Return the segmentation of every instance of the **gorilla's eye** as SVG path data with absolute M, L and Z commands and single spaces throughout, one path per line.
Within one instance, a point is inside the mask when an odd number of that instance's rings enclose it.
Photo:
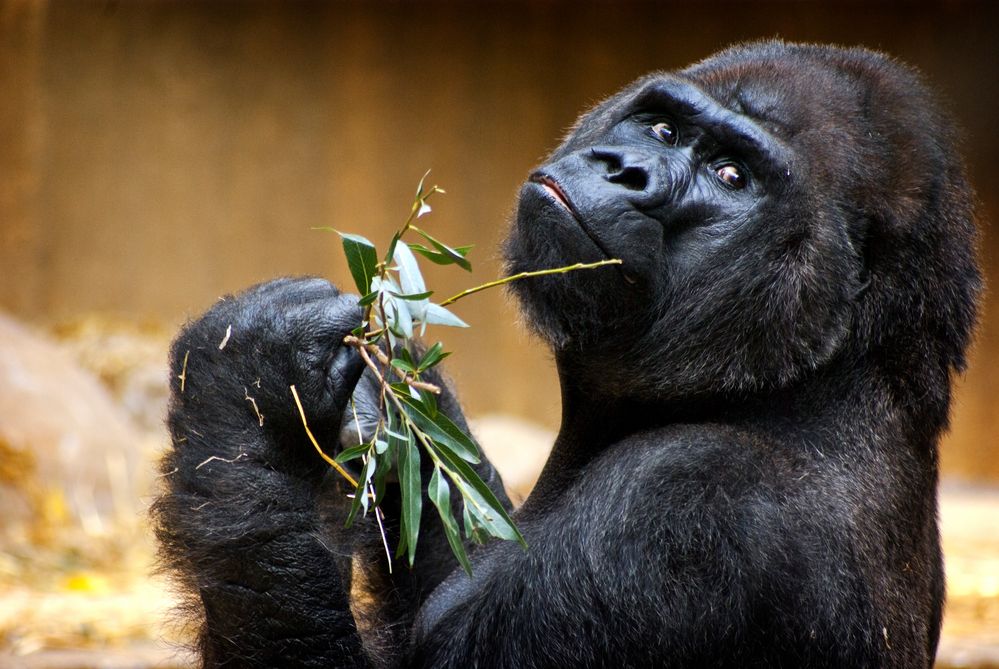
M 660 122 L 655 124 L 651 127 L 651 131 L 654 136 L 662 141 L 666 144 L 672 146 L 676 145 L 678 140 L 678 132 L 673 124 L 666 122 Z
M 719 180 L 723 182 L 728 187 L 734 189 L 741 189 L 745 187 L 746 183 L 746 179 L 741 168 L 737 164 L 728 163 L 715 167 L 715 173 Z

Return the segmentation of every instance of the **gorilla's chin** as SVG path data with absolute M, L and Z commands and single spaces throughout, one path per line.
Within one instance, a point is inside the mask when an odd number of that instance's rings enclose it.
M 528 327 L 557 350 L 599 347 L 600 343 L 613 341 L 623 330 L 627 315 L 635 305 L 636 295 L 625 274 L 614 265 L 592 269 L 578 270 L 515 281 L 509 286 L 521 305 Z M 550 186 L 532 181 L 525 184 L 521 192 L 517 214 L 503 248 L 507 276 L 562 267 L 578 263 L 590 263 L 608 259 L 608 254 L 580 222 L 565 200 Z

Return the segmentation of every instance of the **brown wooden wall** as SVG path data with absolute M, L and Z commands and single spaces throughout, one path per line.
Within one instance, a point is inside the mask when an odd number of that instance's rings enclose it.
M 996 209 L 999 145 L 995 128 L 999 87 L 999 15 L 994 4 L 840 3 L 444 3 L 295 4 L 56 2 L 0 1 L 0 307 L 32 320 L 57 321 L 96 311 L 176 323 L 226 292 L 278 274 L 318 273 L 349 282 L 335 239 L 308 228 L 330 224 L 384 241 L 405 215 L 417 180 L 427 168 L 447 191 L 427 224 L 448 241 L 476 244 L 474 278 L 453 270 L 429 272 L 431 284 L 443 291 L 485 281 L 498 273 L 497 250 L 518 184 L 583 109 L 649 69 L 679 67 L 736 40 L 767 37 L 866 45 L 884 49 L 920 67 L 950 101 L 967 134 L 967 155 L 987 220 Z M 472 413 L 511 411 L 555 427 L 558 413 L 557 387 L 548 357 L 518 326 L 516 311 L 502 294 L 492 292 L 458 308 L 474 330 L 441 334 L 459 352 L 450 368 Z M 999 301 L 988 301 L 972 368 L 963 382 L 944 459 L 946 471 L 967 478 L 999 477 Z M 982 253 L 995 286 L 997 237 L 986 230 Z

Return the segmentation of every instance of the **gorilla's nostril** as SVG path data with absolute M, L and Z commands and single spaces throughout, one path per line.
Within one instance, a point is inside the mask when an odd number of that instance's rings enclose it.
M 609 174 L 605 177 L 608 181 L 628 188 L 634 190 L 645 190 L 648 185 L 648 176 L 646 172 L 643 168 L 631 166 L 625 166 Z
M 605 172 L 603 176 L 608 182 L 623 186 L 632 190 L 644 190 L 648 187 L 649 177 L 647 169 L 643 166 L 634 164 L 639 161 L 635 156 L 607 149 L 595 148 L 590 151 L 591 158 L 604 164 Z

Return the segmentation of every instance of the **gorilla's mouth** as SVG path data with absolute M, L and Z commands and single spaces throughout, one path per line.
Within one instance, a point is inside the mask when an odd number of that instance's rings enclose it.
M 578 220 L 578 217 L 574 211 L 567 197 L 559 184 L 553 179 L 547 175 L 543 174 L 533 174 L 530 180 L 541 185 L 546 192 L 560 205 L 575 218 Z
M 541 172 L 536 172 L 530 176 L 529 181 L 539 184 L 542 188 L 555 203 L 566 211 L 590 240 L 608 259 L 613 257 L 607 250 L 596 236 L 592 233 L 576 210 L 571 201 L 559 183 L 553 177 Z
M 559 183 L 553 177 L 541 172 L 536 172 L 529 177 L 529 181 L 538 184 L 556 204 L 565 210 L 577 224 L 584 233 L 606 258 L 610 259 L 617 257 L 610 253 L 597 236 L 593 234 L 576 210 L 571 201 Z M 635 279 L 626 272 L 619 266 L 615 267 L 628 284 L 636 283 Z

